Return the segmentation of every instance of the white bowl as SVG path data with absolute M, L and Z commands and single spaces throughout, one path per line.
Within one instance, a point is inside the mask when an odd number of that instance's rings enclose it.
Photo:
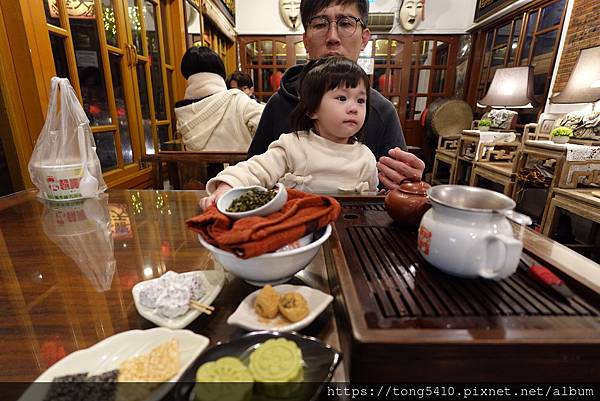
M 284 185 L 281 183 L 277 183 L 277 195 L 264 205 L 258 208 L 243 212 L 228 212 L 227 210 L 235 199 L 252 189 L 256 189 L 260 191 L 267 191 L 266 188 L 259 186 L 237 187 L 229 190 L 222 195 L 217 202 L 217 209 L 225 215 L 233 219 L 238 219 L 253 216 L 266 216 L 278 211 L 284 206 L 287 200 L 287 192 Z
M 290 292 L 299 292 L 307 301 L 309 309 L 309 313 L 305 318 L 295 322 L 286 321 L 279 313 L 274 319 L 267 319 L 257 314 L 254 307 L 258 293 L 262 290 L 257 290 L 246 297 L 232 315 L 227 319 L 227 323 L 231 325 L 236 325 L 250 331 L 257 330 L 267 330 L 283 332 L 296 331 L 300 330 L 312 323 L 318 315 L 320 315 L 333 300 L 332 296 L 321 291 L 307 286 L 300 286 L 284 284 L 273 288 L 281 295 Z
M 332 231 L 331 225 L 327 225 L 324 229 L 320 230 L 321 235 L 312 242 L 307 245 L 294 249 L 265 254 L 255 257 L 247 259 L 243 259 L 239 258 L 232 253 L 222 250 L 208 243 L 199 235 L 199 240 L 202 245 L 209 250 L 217 261 L 229 272 L 243 279 L 252 285 L 261 286 L 268 284 L 279 284 L 287 281 L 299 271 L 308 265 L 316 255 L 320 247 L 329 237 Z

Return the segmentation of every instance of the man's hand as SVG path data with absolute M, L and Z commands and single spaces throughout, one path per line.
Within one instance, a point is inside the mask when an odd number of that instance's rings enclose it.
M 218 200 L 223 194 L 223 193 L 232 188 L 231 186 L 225 183 L 221 182 L 218 186 L 215 192 L 208 196 L 201 199 L 200 200 L 199 204 L 202 210 L 204 211 L 213 204 L 215 204 Z
M 406 179 L 417 181 L 421 179 L 425 167 L 425 163 L 412 153 L 406 152 L 397 147 L 388 151 L 389 156 L 382 156 L 377 164 L 377 167 L 379 171 L 378 178 L 389 190 L 397 189 L 402 181 Z

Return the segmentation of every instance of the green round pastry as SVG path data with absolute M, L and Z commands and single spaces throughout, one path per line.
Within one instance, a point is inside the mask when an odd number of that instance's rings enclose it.
M 256 382 L 288 382 L 296 380 L 301 376 L 302 364 L 302 352 L 295 342 L 282 338 L 277 339 L 269 339 L 258 347 L 250 356 L 249 368 Z
M 219 401 L 223 400 L 240 401 L 248 401 L 252 396 L 252 392 L 254 381 L 251 373 L 248 369 L 238 358 L 226 356 L 214 361 L 205 363 L 198 368 L 196 375 L 196 379 L 197 383 L 195 388 L 196 398 L 199 401 Z

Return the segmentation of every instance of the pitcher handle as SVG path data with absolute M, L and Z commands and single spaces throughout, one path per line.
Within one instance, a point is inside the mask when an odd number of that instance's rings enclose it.
M 509 276 L 516 271 L 520 258 L 523 246 L 522 242 L 511 236 L 502 234 L 489 235 L 485 240 L 486 244 L 486 252 L 485 265 L 480 271 L 480 276 L 487 279 L 501 279 Z M 494 249 L 500 249 L 497 255 Z M 496 246 L 499 242 L 500 247 Z

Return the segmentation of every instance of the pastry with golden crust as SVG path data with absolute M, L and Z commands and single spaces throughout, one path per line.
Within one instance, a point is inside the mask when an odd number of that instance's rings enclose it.
M 275 318 L 278 312 L 278 305 L 280 298 L 280 296 L 274 288 L 270 285 L 267 285 L 261 289 L 258 294 L 255 303 L 255 310 L 258 315 L 262 317 L 270 319 Z
M 279 311 L 285 318 L 292 322 L 296 322 L 301 320 L 307 316 L 309 312 L 308 304 L 305 298 L 298 292 L 289 292 L 282 296 L 279 300 L 279 306 L 278 304 Z

